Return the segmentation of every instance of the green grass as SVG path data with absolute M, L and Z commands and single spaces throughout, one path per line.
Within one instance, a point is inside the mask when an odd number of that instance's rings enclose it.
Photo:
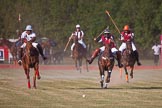
M 36 108 L 162 108 L 162 78 L 161 73 L 160 75 L 161 70 L 155 70 L 156 76 L 152 75 L 152 70 L 147 70 L 136 72 L 136 76 L 138 80 L 133 81 L 131 79 L 129 83 L 119 83 L 111 85 L 108 89 L 101 89 L 99 83 L 98 72 L 94 71 L 87 73 L 83 73 L 81 74 L 74 71 L 66 71 L 66 72 L 51 70 L 44 72 L 40 81 L 37 81 L 38 89 L 27 89 L 26 81 L 24 73 L 20 70 L 5 69 L 0 71 L 0 108 L 29 108 L 27 107 Z M 141 80 L 140 75 L 143 76 L 147 73 L 151 73 L 148 74 L 146 79 Z M 62 76 L 71 76 L 71 78 L 64 77 Z M 117 75 L 114 71 L 113 76 Z M 84 93 L 85 97 L 81 97 Z M 156 78 L 158 76 L 156 80 L 151 80 Z M 47 78 L 49 74 L 50 78 Z M 55 76 L 61 76 L 60 78 Z M 50 77 L 53 76 L 53 78 Z

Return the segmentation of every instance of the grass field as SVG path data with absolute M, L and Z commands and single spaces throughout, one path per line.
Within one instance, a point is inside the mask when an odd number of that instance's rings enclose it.
M 162 108 L 162 69 L 153 69 L 145 70 L 147 69 L 139 70 L 134 70 L 134 79 L 130 79 L 130 82 L 128 83 L 125 81 L 124 74 L 122 80 L 119 76 L 119 73 L 117 69 L 113 70 L 111 81 L 109 85 L 108 89 L 101 89 L 99 83 L 100 79 L 98 70 L 90 70 L 90 72 L 86 72 L 80 73 L 74 70 L 64 70 L 66 69 L 55 70 L 49 69 L 51 70 L 42 69 L 40 71 L 42 78 L 37 81 L 37 89 L 28 89 L 25 75 L 23 69 L 9 68 L 0 69 L 0 108 L 29 108 L 27 107 L 36 108 Z M 33 70 L 31 70 L 31 82 L 32 80 L 32 76 Z

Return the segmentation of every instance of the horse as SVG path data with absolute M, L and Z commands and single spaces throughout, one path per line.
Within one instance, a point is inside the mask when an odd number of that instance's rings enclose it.
M 72 57 L 74 60 L 75 64 L 75 68 L 80 71 L 81 74 L 82 70 L 81 67 L 82 69 L 82 59 L 85 58 L 86 63 L 86 67 L 87 73 L 89 71 L 88 66 L 88 64 L 86 60 L 87 58 L 87 51 L 78 41 L 78 37 L 75 35 L 73 35 L 72 38 L 75 44 L 73 50 L 72 55 L 73 53 L 73 57 Z
M 0 45 L 3 45 L 1 46 L 6 45 L 8 47 L 13 58 L 14 64 L 16 64 L 18 53 L 18 47 L 16 46 L 16 42 L 10 42 L 8 39 L 4 38 L 3 38 L 0 43 Z
M 101 88 L 107 88 L 107 86 L 110 81 L 111 74 L 114 66 L 114 62 L 115 63 L 113 55 L 111 51 L 110 46 L 112 44 L 105 44 L 105 50 L 101 53 L 100 54 L 98 60 L 98 67 L 99 67 L 101 82 L 100 80 L 101 86 Z M 107 71 L 107 75 L 105 80 L 105 78 L 105 71 Z
M 131 70 L 130 75 L 132 79 L 133 77 L 133 75 L 134 65 L 136 61 L 136 59 L 132 49 L 132 45 L 131 41 L 127 41 L 126 44 L 126 49 L 123 51 L 122 56 L 121 62 L 122 62 L 124 70 L 125 70 L 125 74 L 126 76 L 125 77 L 127 82 L 129 82 L 128 73 L 127 67 L 130 67 L 130 72 Z
M 34 68 L 35 74 L 34 72 L 33 82 L 33 86 L 36 90 L 36 76 L 38 80 L 39 79 L 41 78 L 39 72 L 39 53 L 36 48 L 33 47 L 32 42 L 28 41 L 27 43 L 26 41 L 26 47 L 24 49 L 24 54 L 22 58 L 22 62 L 23 68 L 25 72 L 26 77 L 27 77 L 28 82 L 28 86 L 29 90 L 31 88 L 30 81 L 30 77 L 29 72 L 30 74 L 30 68 Z

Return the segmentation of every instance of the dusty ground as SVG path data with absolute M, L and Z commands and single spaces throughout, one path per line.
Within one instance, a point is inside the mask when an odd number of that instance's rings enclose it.
M 67 64 L 65 63 L 61 65 L 50 65 L 48 66 L 44 65 L 40 65 L 40 69 L 41 79 L 37 81 L 37 90 L 33 89 L 29 90 L 27 87 L 27 81 L 22 67 L 18 66 L 10 65 L 0 65 L 0 108 L 25 108 L 29 107 L 40 108 L 40 107 L 45 108 L 84 108 L 82 107 L 89 108 L 108 108 L 106 107 L 113 108 L 152 108 L 161 108 L 162 106 L 161 99 L 162 101 L 162 76 L 161 74 L 162 70 L 162 66 L 154 66 L 149 62 L 143 62 L 143 66 L 136 66 L 134 72 L 134 77 L 128 84 L 125 80 L 125 76 L 123 72 L 122 77 L 120 77 L 119 70 L 116 66 L 112 73 L 111 81 L 109 84 L 109 88 L 106 90 L 101 89 L 99 82 L 100 80 L 98 67 L 95 61 L 89 68 L 90 72 L 86 72 L 84 65 L 82 73 L 80 73 L 74 69 L 73 62 Z M 32 82 L 33 71 L 31 69 L 31 80 Z

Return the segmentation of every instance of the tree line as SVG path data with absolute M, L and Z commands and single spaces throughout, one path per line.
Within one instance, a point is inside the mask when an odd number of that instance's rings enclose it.
M 93 40 L 93 38 L 100 34 L 108 25 L 110 30 L 114 34 L 116 39 L 118 40 L 120 34 L 119 34 L 108 16 L 106 15 L 105 10 L 109 11 L 111 16 L 117 25 L 121 32 L 124 25 L 128 24 L 135 33 L 135 38 L 136 44 L 138 48 L 141 52 L 148 52 L 155 41 L 159 42 L 159 37 L 162 32 L 162 0 L 0 0 L 0 37 L 14 38 L 18 37 L 16 32 L 17 30 L 22 31 L 24 30 L 26 25 L 31 24 L 38 37 L 43 37 L 45 36 L 58 42 L 60 46 L 64 46 L 68 38 L 75 29 L 75 24 L 80 24 L 82 29 L 85 33 L 85 42 L 91 44 L 96 45 Z M 21 16 L 21 21 L 18 20 L 19 13 Z M 120 46 L 120 42 L 116 42 L 119 44 Z

